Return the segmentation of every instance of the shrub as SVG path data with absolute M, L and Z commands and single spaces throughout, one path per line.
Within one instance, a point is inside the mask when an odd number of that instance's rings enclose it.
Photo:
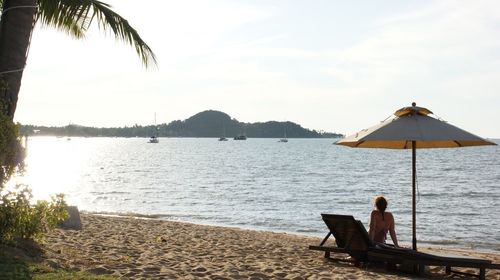
M 67 207 L 62 194 L 57 195 L 51 198 L 51 201 L 39 201 L 33 205 L 30 203 L 32 196 L 31 190 L 25 186 L 18 186 L 15 191 L 9 191 L 1 196 L 0 205 L 0 243 L 8 243 L 17 238 L 40 240 L 43 235 L 63 221 L 68 218 Z

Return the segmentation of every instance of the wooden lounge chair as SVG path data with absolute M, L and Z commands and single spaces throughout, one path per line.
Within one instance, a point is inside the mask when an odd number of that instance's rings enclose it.
M 323 219 L 329 230 L 328 234 L 322 241 L 319 246 L 309 246 L 309 249 L 321 251 L 325 252 L 325 258 L 336 260 L 346 260 L 338 258 L 332 258 L 330 253 L 344 253 L 350 255 L 353 262 L 373 262 L 384 263 L 389 267 L 395 267 L 400 266 L 409 267 L 413 267 L 416 272 L 423 274 L 426 266 L 444 266 L 447 274 L 454 273 L 478 276 L 481 279 L 485 279 L 486 269 L 500 269 L 500 264 L 494 264 L 489 260 L 477 258 L 452 255 L 434 254 L 430 254 L 416 251 L 404 248 L 398 248 L 384 244 L 375 244 L 371 241 L 365 228 L 359 220 L 355 220 L 353 216 L 347 215 L 321 214 Z M 479 271 L 478 275 L 451 270 L 455 267 L 477 268 Z M 332 235 L 335 239 L 336 246 L 326 245 L 327 241 Z

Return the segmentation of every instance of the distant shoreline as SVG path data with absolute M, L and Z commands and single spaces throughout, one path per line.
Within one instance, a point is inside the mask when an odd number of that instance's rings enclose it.
M 53 138 L 123 138 L 127 139 L 132 138 L 137 138 L 144 139 L 151 138 L 148 136 L 98 136 L 78 136 L 80 135 L 72 136 L 49 135 L 39 134 L 32 135 L 28 135 L 28 138 L 50 137 Z M 211 137 L 209 136 L 205 137 L 183 136 L 158 136 L 158 138 L 171 139 L 201 139 L 199 138 L 206 139 L 217 139 L 220 137 Z M 340 139 L 343 137 L 328 137 L 288 137 L 288 139 Z M 281 139 L 281 137 L 247 137 L 247 141 L 249 139 Z M 232 137 L 228 138 L 229 140 L 233 140 Z M 241 141 L 236 141 L 239 142 Z
M 20 124 L 20 134 L 29 136 L 38 134 L 45 135 L 61 136 L 104 137 L 149 137 L 153 136 L 162 137 L 209 137 L 213 138 L 226 137 L 234 137 L 240 135 L 244 135 L 250 138 L 329 138 L 342 137 L 342 134 L 304 128 L 299 124 L 289 121 L 277 122 L 279 121 L 273 121 L 250 123 L 241 122 L 222 112 L 209 110 L 194 115 L 185 120 L 176 120 L 169 123 L 164 123 L 144 126 L 135 124 L 131 126 L 103 128 L 82 126 L 70 123 L 66 126 L 57 127 L 51 126 L 27 125 Z

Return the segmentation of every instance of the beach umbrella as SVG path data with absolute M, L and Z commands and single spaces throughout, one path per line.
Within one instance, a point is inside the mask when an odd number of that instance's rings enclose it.
M 452 125 L 444 121 L 429 116 L 432 112 L 424 107 L 418 107 L 413 102 L 411 107 L 405 107 L 396 111 L 392 117 L 384 121 L 379 124 L 339 140 L 335 144 L 356 148 L 375 148 L 398 149 L 412 149 L 412 155 L 412 249 L 417 251 L 416 226 L 416 149 L 425 148 L 448 148 L 489 145 L 496 145 L 496 144 Z

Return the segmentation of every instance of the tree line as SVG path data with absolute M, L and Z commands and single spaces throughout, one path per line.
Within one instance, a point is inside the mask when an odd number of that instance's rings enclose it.
M 293 138 L 331 138 L 342 137 L 341 134 L 306 129 L 295 123 L 291 122 L 280 122 L 274 121 L 254 123 L 244 123 L 232 118 L 225 113 L 217 111 L 209 110 L 197 114 L 185 120 L 176 120 L 169 123 L 165 123 L 157 125 L 150 125 L 144 126 L 138 125 L 110 128 L 105 128 L 89 127 L 72 124 L 60 127 L 54 127 L 31 125 L 21 125 L 20 130 L 21 134 L 31 136 L 35 135 L 66 136 L 70 137 L 74 136 L 89 137 L 149 137 L 154 135 L 160 137 L 233 137 L 239 135 L 244 135 L 248 137 L 261 138 L 280 138 L 284 137 Z

